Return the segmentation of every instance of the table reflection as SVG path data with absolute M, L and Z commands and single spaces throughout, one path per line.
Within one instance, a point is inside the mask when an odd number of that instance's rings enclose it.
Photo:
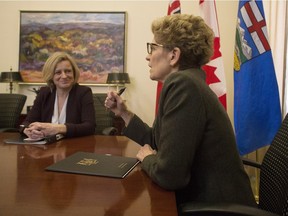
M 139 145 L 126 137 L 94 136 L 60 140 L 59 142 L 43 146 L 27 145 L 9 145 L 4 143 L 3 140 L 9 138 L 16 138 L 16 135 L 11 133 L 6 135 L 0 133 L 0 166 L 1 170 L 0 199 L 0 215 L 31 215 L 35 214 L 48 215 L 97 215 L 113 216 L 117 215 L 162 216 L 172 216 L 177 214 L 174 195 L 162 189 L 152 182 L 150 178 L 142 171 L 139 165 L 123 179 L 58 172 L 46 171 L 45 168 L 79 151 L 123 156 L 134 157 L 139 149 Z
M 23 146 L 25 154 L 31 157 L 31 158 L 38 159 L 50 157 L 53 157 L 53 162 L 55 163 L 59 161 L 64 159 L 66 156 L 66 146 L 60 143 L 61 144 L 56 144 L 56 146 L 36 145 L 25 145 Z M 20 147 L 22 147 L 21 145 Z

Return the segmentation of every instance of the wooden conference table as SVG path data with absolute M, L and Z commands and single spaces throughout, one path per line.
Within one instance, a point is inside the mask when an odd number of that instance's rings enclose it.
M 46 167 L 78 151 L 93 152 L 100 154 L 108 154 L 135 157 L 140 145 L 124 136 L 89 136 L 78 138 L 68 139 L 64 139 L 55 143 L 43 146 L 19 145 L 4 144 L 3 139 L 18 137 L 18 133 L 0 133 L 0 215 L 16 216 L 35 215 L 72 215 L 115 216 L 128 215 L 147 216 L 151 215 L 156 216 L 168 216 L 177 215 L 176 202 L 173 192 L 166 191 L 155 184 L 150 179 L 141 169 L 139 165 L 127 176 L 123 179 L 75 174 L 45 171 Z

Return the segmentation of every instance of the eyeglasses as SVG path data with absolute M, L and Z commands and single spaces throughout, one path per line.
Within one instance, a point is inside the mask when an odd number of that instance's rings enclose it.
M 59 77 L 64 73 L 66 75 L 71 75 L 73 73 L 72 69 L 67 69 L 63 70 L 58 70 L 54 72 L 55 77 L 56 76 L 60 76 Z
M 147 43 L 147 52 L 148 54 L 152 54 L 152 53 L 155 49 L 155 47 L 163 47 L 163 45 L 155 43 Z

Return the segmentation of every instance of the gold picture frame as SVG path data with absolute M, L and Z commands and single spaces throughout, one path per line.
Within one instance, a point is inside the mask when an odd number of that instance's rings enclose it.
M 126 30 L 126 12 L 70 12 L 48 11 L 20 11 L 20 29 L 19 70 L 24 83 L 40 83 L 44 82 L 42 78 L 42 68 L 49 55 L 57 51 L 65 51 L 74 57 L 80 69 L 80 76 L 79 83 L 86 84 L 102 84 L 106 83 L 108 73 L 121 73 L 125 71 L 125 62 L 126 42 L 125 38 Z

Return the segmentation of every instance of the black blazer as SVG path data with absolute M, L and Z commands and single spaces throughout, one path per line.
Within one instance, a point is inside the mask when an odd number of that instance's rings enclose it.
M 95 112 L 94 108 L 92 91 L 89 87 L 85 86 L 80 86 L 79 84 L 75 84 L 69 93 L 69 97 L 67 103 L 66 118 L 66 122 L 67 130 L 66 137 L 73 137 L 89 135 L 94 134 L 96 125 L 95 120 Z M 35 100 L 32 108 L 29 112 L 23 124 L 27 126 L 33 122 L 51 122 L 54 109 L 54 105 L 56 94 L 56 89 L 51 90 L 49 87 L 46 86 L 41 88 Z

